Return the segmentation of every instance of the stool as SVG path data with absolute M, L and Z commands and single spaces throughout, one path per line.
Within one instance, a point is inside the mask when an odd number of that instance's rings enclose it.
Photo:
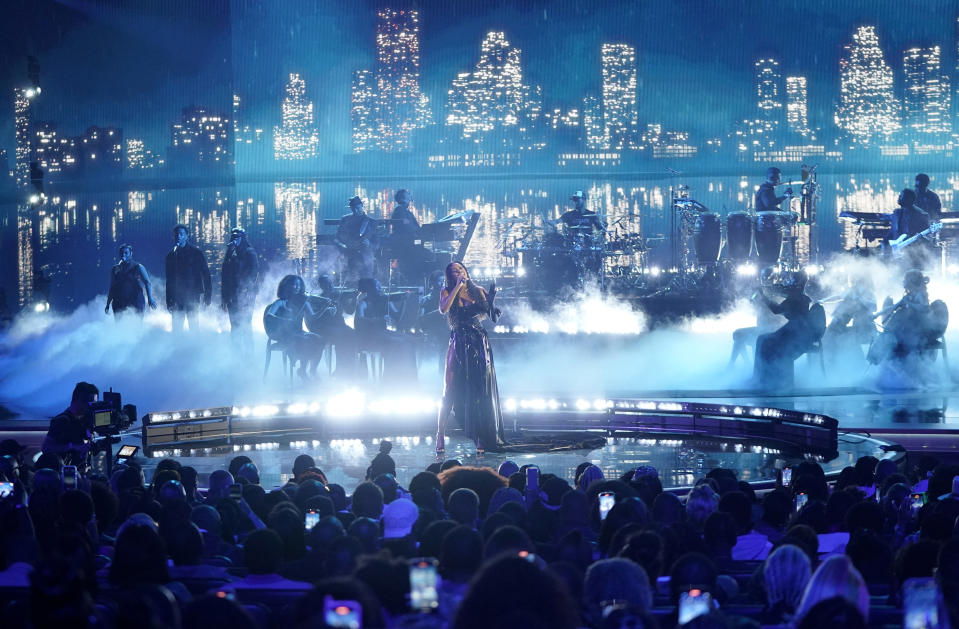
M 284 376 L 288 370 L 289 369 L 290 378 L 292 383 L 294 375 L 294 365 L 283 344 L 276 340 L 268 337 L 267 340 L 263 378 L 265 383 L 273 352 L 280 352 L 283 359 Z
M 372 350 L 360 350 L 358 353 L 359 360 L 366 363 L 367 367 L 368 378 L 374 382 L 381 380 L 384 369 L 384 360 L 381 352 Z

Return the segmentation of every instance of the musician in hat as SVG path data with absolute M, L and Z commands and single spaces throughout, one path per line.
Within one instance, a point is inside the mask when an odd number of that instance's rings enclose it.
M 569 198 L 573 203 L 573 209 L 564 213 L 560 218 L 567 230 L 585 228 L 592 228 L 588 231 L 605 232 L 605 226 L 601 221 L 597 213 L 592 211 L 588 210 L 586 206 L 587 196 L 585 192 L 578 190 L 573 193 Z
M 258 275 L 258 256 L 248 242 L 245 230 L 235 226 L 230 233 L 230 238 L 224 258 L 221 272 L 222 284 L 221 308 L 228 312 L 231 328 L 231 336 L 242 352 L 248 355 L 252 354 L 252 315 L 256 292 L 256 283 Z
M 776 187 L 781 184 L 781 169 L 774 167 L 769 167 L 766 172 L 766 181 L 760 186 L 755 195 L 754 202 L 755 212 L 781 211 L 780 204 L 788 198 L 791 198 L 793 192 L 791 187 L 787 187 L 785 196 L 776 196 Z
M 373 264 L 372 241 L 375 226 L 373 220 L 365 213 L 363 200 L 357 195 L 348 200 L 349 213 L 341 217 L 335 238 L 335 242 L 346 257 L 346 276 L 354 278 L 373 277 Z
M 586 204 L 587 197 L 585 192 L 578 190 L 571 195 L 570 199 L 573 203 L 573 209 L 563 214 L 560 219 L 563 224 L 566 237 L 566 247 L 571 252 L 575 252 L 584 268 L 591 273 L 596 274 L 600 272 L 602 267 L 602 258 L 596 254 L 599 239 L 605 232 L 605 225 L 600 219 L 598 214 L 587 209 Z

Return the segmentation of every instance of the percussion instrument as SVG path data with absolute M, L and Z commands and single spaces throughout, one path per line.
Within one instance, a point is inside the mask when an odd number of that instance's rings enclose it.
M 758 212 L 755 230 L 755 241 L 759 260 L 762 265 L 775 265 L 781 257 L 783 241 L 783 219 L 780 212 Z
M 711 213 L 700 213 L 697 218 L 693 228 L 693 240 L 697 263 L 701 265 L 717 263 L 719 256 L 721 237 L 721 224 L 718 215 Z
M 727 256 L 734 261 L 745 261 L 748 257 L 752 248 L 753 232 L 753 218 L 745 212 L 734 212 L 727 215 L 726 220 L 726 226 Z

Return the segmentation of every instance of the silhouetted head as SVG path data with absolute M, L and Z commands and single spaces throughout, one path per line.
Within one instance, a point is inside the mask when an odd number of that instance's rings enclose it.
M 925 191 L 930 183 L 930 179 L 928 175 L 924 173 L 916 174 L 915 183 L 915 188 L 920 191 Z
M 280 299 L 290 299 L 297 295 L 305 293 L 305 285 L 302 278 L 297 275 L 286 275 L 281 280 L 277 289 L 277 297 Z
M 766 178 L 767 182 L 774 184 L 778 184 L 781 180 L 781 170 L 776 167 L 768 167 L 766 173 Z
M 909 188 L 904 188 L 901 192 L 898 198 L 897 202 L 899 206 L 903 207 L 907 207 L 911 206 L 915 203 L 916 199 L 916 194 L 913 190 Z

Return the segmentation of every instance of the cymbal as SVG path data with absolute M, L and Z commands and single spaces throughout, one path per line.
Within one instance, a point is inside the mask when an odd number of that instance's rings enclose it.
M 527 219 L 522 218 L 513 216 L 509 217 L 505 217 L 496 220 L 497 224 L 511 224 L 515 223 L 526 222 Z

